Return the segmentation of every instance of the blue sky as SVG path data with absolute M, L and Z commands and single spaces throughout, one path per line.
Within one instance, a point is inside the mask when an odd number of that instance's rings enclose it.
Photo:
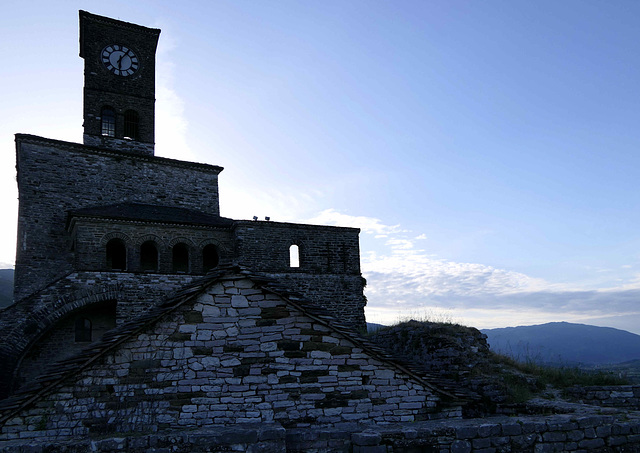
M 617 327 L 640 333 L 640 213 L 638 197 L 640 158 L 640 52 L 640 2 L 632 1 L 257 1 L 84 1 L 34 2 L 3 1 L 0 23 L 3 101 L 0 105 L 0 159 L 3 223 L 0 263 L 8 267 L 14 260 L 17 199 L 13 134 L 19 132 L 78 142 L 82 139 L 82 61 L 78 56 L 78 9 L 162 29 L 157 60 L 157 155 L 221 165 L 221 214 L 235 218 L 270 217 L 274 220 L 360 226 L 363 275 L 367 276 L 368 318 L 374 322 L 392 322 L 407 316 L 435 315 L 482 328 L 564 321 Z

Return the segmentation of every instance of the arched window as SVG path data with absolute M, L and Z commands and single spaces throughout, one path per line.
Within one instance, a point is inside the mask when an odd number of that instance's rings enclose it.
M 156 245 L 152 240 L 143 243 L 140 248 L 140 267 L 142 271 L 158 271 L 158 253 Z
M 92 324 L 90 320 L 86 318 L 82 317 L 78 317 L 75 322 L 75 342 L 92 342 Z
M 202 255 L 203 261 L 203 270 L 206 272 L 218 266 L 219 262 L 219 258 L 218 251 L 216 246 L 212 244 L 207 244 L 203 249 Z
M 294 244 L 290 246 L 289 250 L 290 262 L 289 266 L 292 268 L 297 268 L 300 266 L 299 255 L 299 249 L 298 245 Z
M 124 137 L 135 140 L 139 140 L 139 116 L 137 112 L 133 110 L 127 110 L 124 114 Z
M 107 268 L 111 270 L 126 270 L 126 248 L 124 242 L 118 238 L 113 238 L 107 243 L 106 248 Z
M 188 246 L 183 243 L 178 243 L 173 247 L 172 254 L 172 265 L 174 273 L 185 273 L 189 271 L 189 253 Z
M 101 135 L 109 137 L 115 137 L 116 119 L 115 112 L 112 107 L 104 106 L 101 111 Z

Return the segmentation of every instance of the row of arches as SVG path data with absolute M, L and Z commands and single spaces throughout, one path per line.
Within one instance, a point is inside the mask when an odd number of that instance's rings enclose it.
M 140 244 L 137 255 L 139 259 L 139 263 L 131 263 L 129 250 L 124 240 L 118 236 L 108 240 L 105 247 L 106 265 L 107 270 L 121 271 L 136 270 L 147 272 L 157 272 L 161 270 L 160 256 L 158 244 L 153 240 L 149 239 Z M 178 242 L 171 246 L 169 255 L 171 259 L 170 266 L 163 266 L 165 271 L 173 273 L 190 273 L 196 271 L 206 272 L 218 266 L 220 259 L 218 247 L 212 243 L 206 244 L 200 249 L 197 257 L 192 256 L 194 251 L 186 242 Z M 129 269 L 133 265 L 134 269 Z
M 124 112 L 124 127 L 123 134 L 116 134 L 116 110 L 110 106 L 103 106 L 101 110 L 101 136 L 114 137 L 121 136 L 127 139 L 139 140 L 139 115 L 137 111 L 129 109 Z

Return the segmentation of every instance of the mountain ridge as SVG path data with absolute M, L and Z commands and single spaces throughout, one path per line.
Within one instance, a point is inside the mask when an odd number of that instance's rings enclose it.
M 618 364 L 640 359 L 640 336 L 620 329 L 565 322 L 553 322 L 544 324 L 480 330 L 485 334 L 492 351 L 508 355 L 519 360 L 530 360 L 536 362 L 559 365 L 599 365 Z

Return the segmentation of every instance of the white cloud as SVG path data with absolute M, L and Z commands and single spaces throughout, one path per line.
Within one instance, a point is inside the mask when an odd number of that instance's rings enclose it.
M 275 187 L 265 187 L 264 182 L 260 181 L 255 182 L 244 180 L 226 181 L 220 185 L 220 193 L 221 215 L 236 219 L 251 219 L 254 215 L 263 220 L 267 215 L 274 221 L 279 221 L 283 222 L 294 221 L 300 217 L 300 212 L 315 204 L 316 194 L 291 190 L 281 190 Z
M 397 225 L 385 225 L 379 219 L 361 216 L 352 216 L 328 209 L 312 219 L 312 223 L 358 227 L 362 230 L 361 242 L 365 241 L 371 246 L 363 251 L 361 257 L 362 271 L 368 282 L 366 293 L 368 300 L 366 311 L 369 322 L 392 323 L 415 314 L 446 311 L 454 321 L 484 328 L 524 325 L 556 321 L 583 322 L 587 320 L 617 319 L 620 326 L 629 329 L 629 323 L 623 324 L 624 318 L 638 319 L 640 314 L 637 308 L 640 300 L 640 274 L 623 286 L 597 290 L 581 291 L 578 286 L 552 284 L 544 280 L 506 269 L 501 269 L 478 263 L 462 263 L 436 257 L 425 250 L 415 247 L 415 240 L 427 239 L 425 234 L 415 235 Z
M 390 226 L 382 224 L 379 219 L 362 216 L 352 216 L 340 213 L 333 209 L 327 209 L 307 221 L 306 223 L 360 228 L 364 233 L 375 234 L 379 237 L 385 237 L 390 234 L 396 234 L 406 232 L 401 230 L 399 225 Z
M 175 42 L 171 39 L 171 34 L 167 32 L 167 36 L 160 40 L 157 51 L 156 104 L 156 125 L 155 129 L 156 141 L 156 155 L 166 157 L 191 161 L 196 160 L 195 155 L 189 147 L 187 142 L 188 124 L 184 111 L 184 102 L 175 89 L 174 85 L 175 65 L 171 58 L 171 52 L 177 47 Z

